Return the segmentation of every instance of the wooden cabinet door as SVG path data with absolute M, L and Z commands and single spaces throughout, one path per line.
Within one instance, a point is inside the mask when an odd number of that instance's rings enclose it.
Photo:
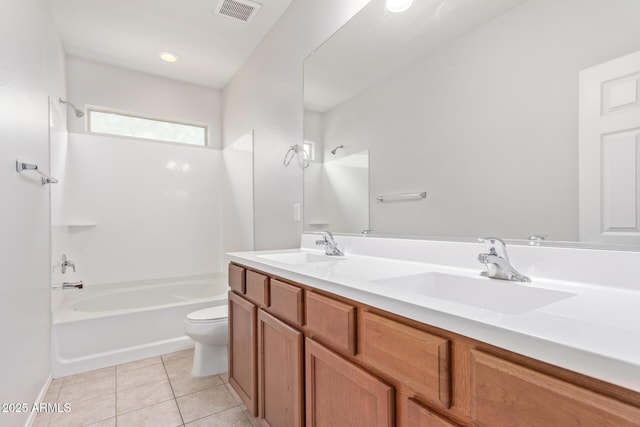
M 471 418 L 475 425 L 483 426 L 544 427 L 552 426 L 599 427 L 628 427 L 640 425 L 640 408 L 632 406 L 511 362 L 473 349 L 471 353 L 472 381 L 472 411 Z
M 360 427 L 389 427 L 394 425 L 394 389 L 376 377 L 312 340 L 307 338 L 305 342 L 306 427 L 335 427 L 339 426 Z
M 248 301 L 233 292 L 229 292 L 229 382 L 253 415 L 257 417 L 257 377 L 256 340 L 256 327 L 257 307 Z
M 259 415 L 264 425 L 272 427 L 300 427 L 304 426 L 303 409 L 303 334 L 280 321 L 262 310 L 258 310 L 258 379 Z

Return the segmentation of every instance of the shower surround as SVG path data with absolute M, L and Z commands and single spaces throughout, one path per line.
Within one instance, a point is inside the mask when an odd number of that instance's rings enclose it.
M 222 271 L 222 214 L 220 205 L 223 195 L 223 175 L 222 154 L 219 150 L 88 134 L 68 133 L 68 142 L 65 137 L 52 138 L 52 173 L 60 179 L 60 185 L 52 190 L 52 247 L 53 283 L 83 280 L 87 288 L 93 285 L 216 273 Z M 76 273 L 69 269 L 63 275 L 57 265 L 63 254 L 76 263 Z

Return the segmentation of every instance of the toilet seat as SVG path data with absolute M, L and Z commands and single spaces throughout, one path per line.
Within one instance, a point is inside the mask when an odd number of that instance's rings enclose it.
M 187 315 L 187 320 L 191 322 L 210 322 L 218 320 L 226 320 L 228 317 L 228 305 L 222 305 L 218 306 L 211 307 L 193 312 Z

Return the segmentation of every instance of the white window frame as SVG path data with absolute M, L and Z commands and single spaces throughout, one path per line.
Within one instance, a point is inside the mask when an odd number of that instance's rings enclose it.
M 169 119 L 147 116 L 141 114 L 125 111 L 101 107 L 89 106 L 87 108 L 86 131 L 91 134 L 108 136 L 112 137 L 138 140 L 169 144 L 175 144 L 183 146 L 205 148 L 209 148 L 209 125 L 195 122 L 186 122 Z M 154 121 L 188 126 L 200 128 L 204 129 L 204 145 L 194 144 L 177 141 L 169 141 L 158 139 L 149 138 L 93 131 L 91 128 L 91 112 L 103 113 Z

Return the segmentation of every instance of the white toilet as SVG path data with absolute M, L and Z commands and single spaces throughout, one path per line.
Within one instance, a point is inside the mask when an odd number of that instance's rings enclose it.
M 188 314 L 185 320 L 185 333 L 195 341 L 195 346 L 192 373 L 193 377 L 199 377 L 223 373 L 228 370 L 228 305 L 222 305 L 199 310 Z

